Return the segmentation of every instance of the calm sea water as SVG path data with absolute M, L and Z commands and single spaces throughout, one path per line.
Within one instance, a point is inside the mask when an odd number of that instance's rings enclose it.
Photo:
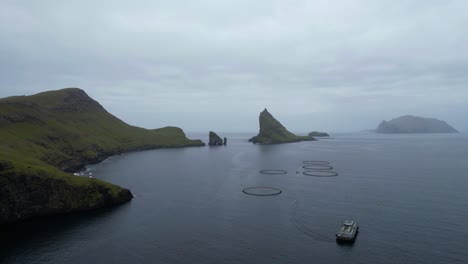
M 410 135 L 386 135 L 363 134 L 359 135 L 337 135 L 333 138 L 319 141 L 267 146 L 252 145 L 246 142 L 248 135 L 230 135 L 227 147 L 215 147 L 157 150 L 115 156 L 89 168 L 96 177 L 130 188 L 136 197 L 130 203 L 107 210 L 25 222 L 1 229 L 0 262 L 5 263 L 468 263 L 468 143 L 468 134 Z M 354 245 L 340 245 L 335 242 L 334 235 L 343 220 L 348 218 L 357 220 L 362 228 Z M 339 176 L 326 178 L 303 176 L 301 167 L 304 160 L 322 160 L 330 162 Z M 253 186 L 268 186 L 283 190 L 280 195 L 269 197 L 250 196 L 242 193 L 242 189 Z M 265 175 L 258 172 L 264 169 L 279 169 L 288 171 L 287 175 Z

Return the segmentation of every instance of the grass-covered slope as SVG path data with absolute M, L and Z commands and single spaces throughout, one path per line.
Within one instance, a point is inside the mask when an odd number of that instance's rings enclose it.
M 310 141 L 315 139 L 309 136 L 297 136 L 289 131 L 278 121 L 265 109 L 265 110 L 260 113 L 259 120 L 260 130 L 258 135 L 248 140 L 255 144 L 270 144 L 289 143 L 303 141 Z
M 151 130 L 130 126 L 109 113 L 97 102 L 92 99 L 82 90 L 75 88 L 46 92 L 30 96 L 19 96 L 0 99 L 0 223 L 43 215 L 93 209 L 127 201 L 132 198 L 130 191 L 102 181 L 74 176 L 65 173 L 83 168 L 85 164 L 98 162 L 112 155 L 129 151 L 168 147 L 202 146 L 202 142 L 198 140 L 188 140 L 181 128 L 171 127 Z

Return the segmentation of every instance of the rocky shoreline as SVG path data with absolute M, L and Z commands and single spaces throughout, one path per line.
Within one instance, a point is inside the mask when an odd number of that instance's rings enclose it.
M 0 185 L 0 224 L 15 222 L 32 218 L 53 215 L 94 210 L 116 206 L 132 200 L 134 196 L 129 189 L 119 187 L 115 188 L 112 184 L 106 183 L 97 179 L 90 179 L 84 178 L 88 183 L 84 185 L 77 185 L 71 184 L 65 179 L 54 177 L 49 177 L 41 173 L 18 173 L 14 171 L 2 173 L 1 181 L 5 184 Z M 77 158 L 61 162 L 59 166 L 60 170 L 70 173 L 85 170 L 87 165 L 99 163 L 110 157 L 126 153 L 166 148 L 203 147 L 205 143 L 196 143 L 180 146 L 156 145 L 147 145 L 140 147 L 101 152 L 94 159 Z M 0 171 L 12 169 L 15 167 L 10 163 L 4 162 L 0 164 Z
M 97 164 L 105 160 L 110 157 L 127 153 L 134 152 L 138 152 L 142 151 L 160 149 L 176 148 L 199 147 L 203 147 L 207 145 L 204 142 L 184 145 L 180 146 L 160 145 L 147 145 L 140 147 L 134 147 L 125 149 L 121 149 L 106 151 L 98 152 L 97 156 L 92 158 L 88 158 L 79 157 L 61 162 L 58 166 L 61 170 L 65 172 L 72 173 L 86 170 L 87 165 Z
M 4 203 L 0 209 L 0 224 L 10 223 L 37 217 L 86 211 L 115 206 L 130 201 L 134 197 L 130 190 L 123 188 L 115 188 L 111 185 L 102 184 L 102 181 L 96 179 L 90 180 L 86 185 L 76 185 L 70 184 L 66 179 L 62 179 L 39 174 L 20 174 L 13 172 L 2 174 L 2 181 L 8 183 L 0 186 L 0 202 L 7 200 L 9 203 Z M 40 191 L 35 188 L 35 186 L 40 186 Z M 14 193 L 14 198 L 10 195 Z

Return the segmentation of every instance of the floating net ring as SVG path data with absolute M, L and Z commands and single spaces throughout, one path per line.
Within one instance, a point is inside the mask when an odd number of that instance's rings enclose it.
M 273 196 L 278 195 L 282 193 L 282 190 L 270 187 L 248 187 L 250 188 L 245 188 L 241 191 L 244 193 L 248 195 L 259 196 Z
M 263 174 L 276 175 L 280 175 L 287 174 L 287 171 L 283 170 L 262 170 L 259 172 Z
M 307 170 L 319 171 L 323 171 L 332 170 L 333 168 L 332 166 L 324 165 L 306 165 L 301 167 Z
M 339 175 L 337 172 L 331 171 L 304 171 L 303 174 L 307 176 L 320 177 L 335 177 Z
M 311 160 L 307 161 L 303 161 L 303 164 L 307 165 L 311 165 L 326 166 L 330 164 L 330 162 L 326 161 L 318 161 Z

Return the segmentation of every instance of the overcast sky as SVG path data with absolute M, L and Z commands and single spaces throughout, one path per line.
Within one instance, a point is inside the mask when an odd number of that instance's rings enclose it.
M 131 124 L 151 128 L 174 125 L 189 131 L 258 131 L 258 113 L 265 107 L 291 131 L 304 132 L 315 130 L 334 132 L 357 131 L 376 127 L 380 121 L 408 114 L 444 119 L 459 130 L 468 130 L 468 1 L 402 0 L 377 1 L 373 0 L 275 1 L 220 1 L 82 1 L 45 0 L 36 1 L 0 0 L 0 97 L 28 94 L 68 87 L 80 87 L 113 114 Z

